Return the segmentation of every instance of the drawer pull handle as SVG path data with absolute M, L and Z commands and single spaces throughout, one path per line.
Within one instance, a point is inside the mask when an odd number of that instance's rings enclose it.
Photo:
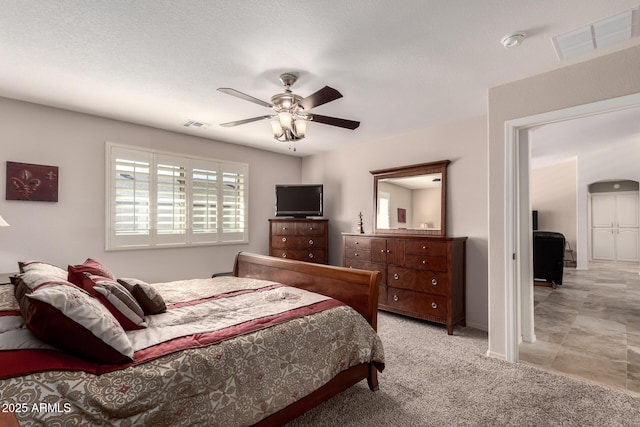
M 355 243 L 356 245 L 360 245 L 358 244 L 361 242 L 357 241 Z
M 287 257 L 287 254 L 286 253 L 282 253 L 282 257 L 285 258 Z
M 397 273 L 395 273 L 393 277 L 394 277 L 394 279 L 398 280 L 399 278 L 399 274 Z
M 383 249 L 382 248 L 380 252 L 382 253 L 385 253 L 385 250 Z
M 312 231 L 315 229 L 313 227 L 309 227 L 309 230 Z
M 423 246 L 422 249 L 425 250 L 426 250 L 426 246 Z
M 394 295 L 393 298 L 393 300 L 397 302 L 399 299 L 400 298 L 396 295 Z
M 357 253 L 353 254 L 357 257 L 360 255 Z
M 424 266 L 425 265 L 427 264 L 427 260 L 423 260 L 422 262 Z
M 282 239 L 282 242 L 286 242 L 287 240 L 286 236 L 285 238 L 284 236 Z
M 438 282 L 434 277 L 431 282 L 432 285 L 435 286 L 439 283 Z
M 437 309 L 438 305 L 434 302 L 432 302 L 431 306 L 433 309 Z
M 310 258 L 314 258 L 314 257 L 313 253 L 309 253 L 308 257 Z
M 311 238 L 309 241 L 310 246 L 311 245 L 315 244 L 314 243 L 314 242 Z
M 287 227 L 283 227 L 282 230 L 285 231 L 287 230 Z

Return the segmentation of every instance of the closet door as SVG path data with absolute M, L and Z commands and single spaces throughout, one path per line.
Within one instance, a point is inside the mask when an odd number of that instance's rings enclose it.
M 616 244 L 614 231 L 615 211 L 615 196 L 607 194 L 594 194 L 592 197 L 592 256 L 593 260 L 610 261 L 615 261 L 615 248 Z
M 638 201 L 639 203 L 638 193 L 624 193 L 616 196 L 616 259 L 620 261 L 629 261 L 631 262 L 640 260 L 639 253 L 639 228 Z
M 640 260 L 639 201 L 638 193 L 604 193 L 592 195 L 591 203 L 592 243 L 592 260 L 615 261 L 636 262 Z
M 614 231 L 612 228 L 593 228 L 592 233 L 592 256 L 593 260 L 606 261 L 614 261 L 616 258 L 616 254 L 615 250 L 616 246 L 616 241 Z
M 616 230 L 616 260 L 620 261 L 631 262 L 637 261 L 640 259 L 638 254 L 639 236 L 638 229 L 628 229 L 620 228 Z

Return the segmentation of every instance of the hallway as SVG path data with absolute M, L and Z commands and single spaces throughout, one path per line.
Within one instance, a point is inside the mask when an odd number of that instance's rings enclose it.
M 613 387 L 625 389 L 640 394 L 640 283 L 639 266 L 635 264 L 609 264 L 591 262 L 588 271 L 564 268 L 563 284 L 556 289 L 536 285 L 534 298 L 536 343 L 520 343 L 519 352 L 520 362 L 569 375 L 583 378 Z

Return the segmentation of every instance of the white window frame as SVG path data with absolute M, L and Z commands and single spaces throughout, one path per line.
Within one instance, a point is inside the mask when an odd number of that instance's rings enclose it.
M 138 147 L 106 142 L 105 147 L 106 202 L 105 247 L 107 251 L 234 244 L 248 244 L 248 200 L 249 164 L 213 159 L 209 159 L 159 151 Z M 141 230 L 120 233 L 116 229 L 116 182 L 118 177 L 124 175 L 116 173 L 116 159 L 123 159 L 135 161 L 140 165 L 148 164 L 148 183 L 143 179 L 140 192 L 142 202 L 139 212 L 134 202 L 134 214 L 128 215 L 137 219 L 141 215 L 143 219 L 139 223 L 143 225 Z M 174 193 L 173 208 L 168 208 L 165 200 L 163 212 L 174 211 L 173 219 L 167 222 L 165 213 L 164 229 L 158 230 L 159 191 L 165 194 Z M 174 184 L 166 184 L 159 189 L 158 165 L 169 165 L 175 168 L 176 172 Z M 203 182 L 202 173 L 199 183 L 208 189 L 207 196 L 195 195 L 194 170 L 206 170 L 212 183 Z M 210 208 L 214 205 L 214 211 L 205 209 L 206 223 L 209 228 L 193 227 L 197 217 L 202 221 L 202 196 L 207 200 L 206 205 Z M 240 190 L 228 186 L 222 178 L 225 174 L 240 182 Z M 236 218 L 231 231 L 224 221 L 224 214 L 231 212 Z M 226 189 L 227 196 L 230 188 L 235 204 L 231 206 L 222 199 Z M 201 205 L 199 210 L 194 207 L 197 201 Z M 148 201 L 148 213 L 144 205 Z M 146 177 L 143 171 L 141 179 Z M 136 177 L 127 177 L 135 181 Z

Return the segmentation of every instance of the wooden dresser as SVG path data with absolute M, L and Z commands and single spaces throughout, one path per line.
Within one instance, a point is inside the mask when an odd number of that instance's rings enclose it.
M 269 219 L 270 225 L 269 248 L 269 256 L 326 264 L 328 263 L 328 219 L 305 219 L 285 218 L 283 219 Z
M 453 326 L 458 323 L 465 325 L 465 275 L 466 237 L 454 238 L 419 235 L 343 234 L 343 266 L 383 272 L 379 295 L 379 309 L 445 324 L 449 335 L 453 334 Z

